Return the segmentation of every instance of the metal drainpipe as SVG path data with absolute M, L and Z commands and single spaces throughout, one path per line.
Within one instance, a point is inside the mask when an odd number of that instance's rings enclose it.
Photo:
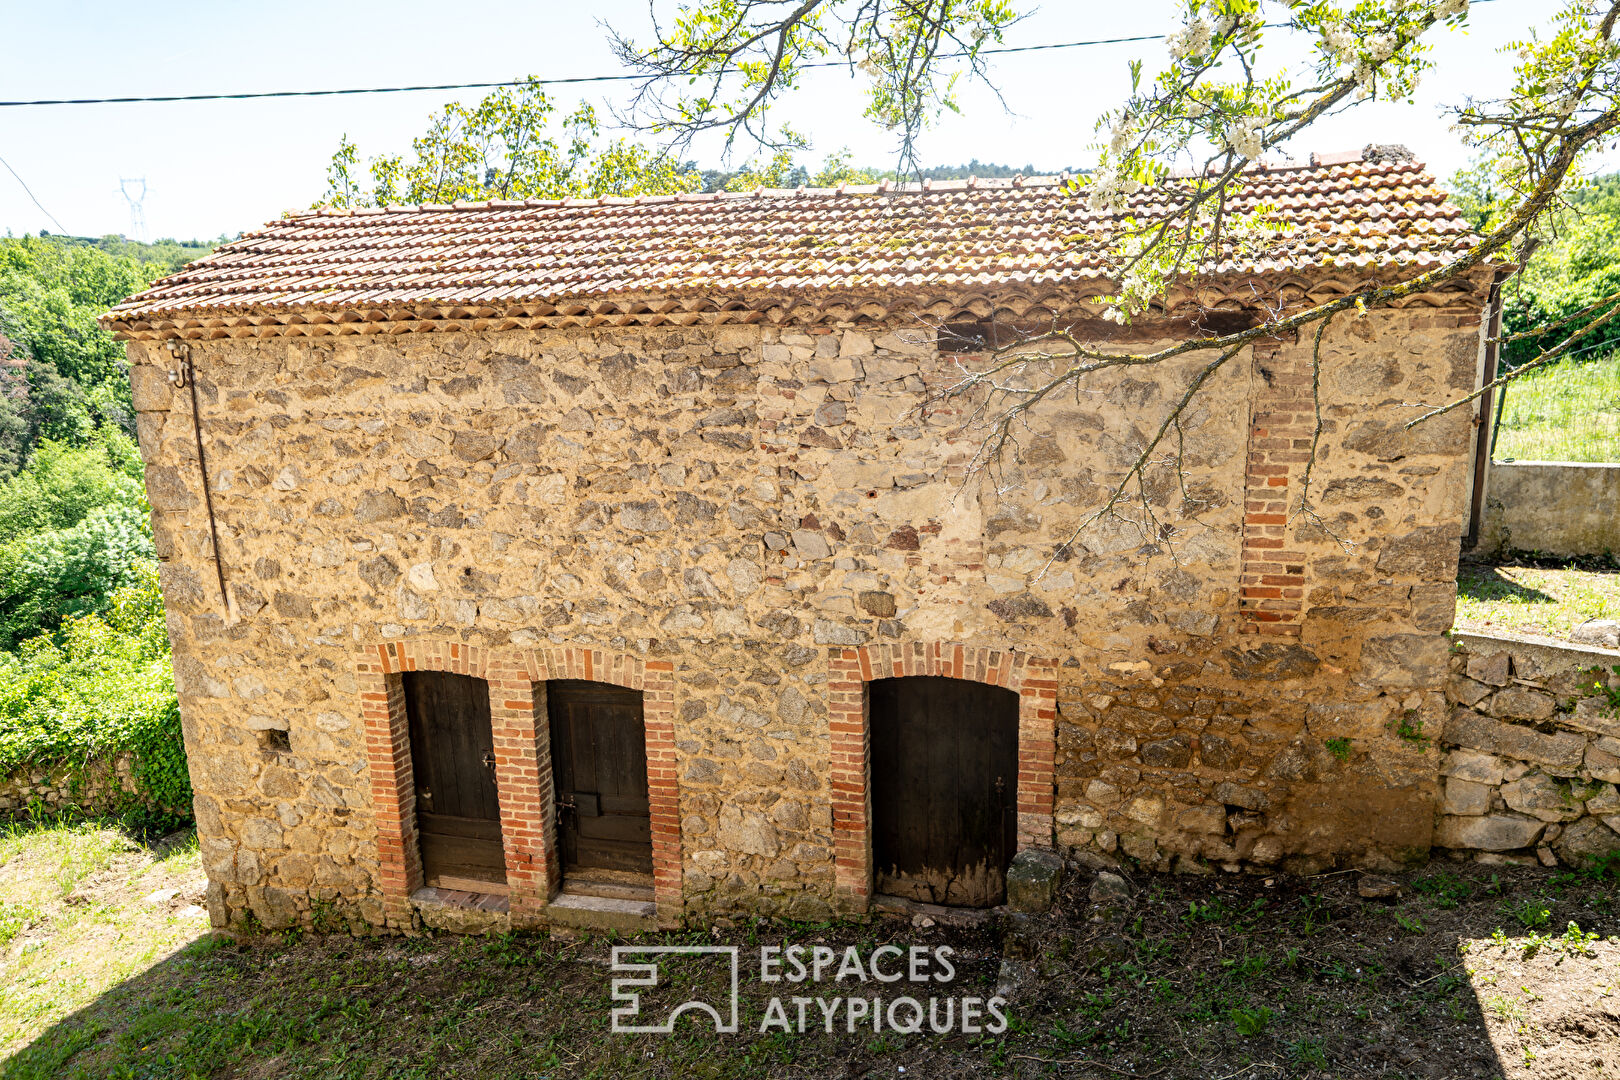
M 1478 542 L 1482 526 L 1485 490 L 1493 441 L 1494 418 L 1493 402 L 1497 395 L 1494 391 L 1488 391 L 1480 396 L 1476 425 L 1476 444 L 1472 493 L 1467 533 L 1462 546 L 1466 550 L 1473 548 Z M 1498 271 L 1491 284 L 1488 296 L 1488 318 L 1485 362 L 1481 385 L 1489 384 L 1497 377 L 1502 317 L 1502 285 L 1508 275 L 1506 271 Z

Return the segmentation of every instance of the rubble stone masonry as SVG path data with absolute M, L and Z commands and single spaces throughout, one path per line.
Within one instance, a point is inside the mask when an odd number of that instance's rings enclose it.
M 927 402 L 959 369 L 926 333 L 889 326 L 626 328 L 190 341 L 225 592 L 220 596 L 189 393 L 170 380 L 177 361 L 162 342 L 130 341 L 133 389 L 211 900 L 218 923 L 298 924 L 330 909 L 360 928 L 410 926 L 409 893 L 419 881 L 399 672 L 435 666 L 490 678 L 513 918 L 541 919 L 556 882 L 544 681 L 587 676 L 645 689 L 659 919 L 747 910 L 809 917 L 863 909 L 870 899 L 863 684 L 886 673 L 934 673 L 994 682 L 1020 692 L 1019 842 L 1166 868 L 1388 866 L 1425 856 L 1434 842 L 1441 750 L 1400 737 L 1402 719 L 1441 726 L 1470 428 L 1465 409 L 1407 432 L 1401 403 L 1442 400 L 1473 387 L 1479 350 L 1478 297 L 1452 308 L 1415 307 L 1336 319 L 1322 346 L 1323 432 L 1310 486 L 1317 517 L 1297 513 L 1313 429 L 1311 341 L 1264 342 L 1215 374 L 1174 437 L 1184 466 L 1148 468 L 1141 497 L 1173 532 L 1093 515 L 1205 357 L 1110 371 L 1035 411 L 996 471 L 968 476 L 979 443 L 969 402 Z

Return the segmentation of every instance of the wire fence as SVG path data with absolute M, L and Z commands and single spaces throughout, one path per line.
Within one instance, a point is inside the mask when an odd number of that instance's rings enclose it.
M 1493 459 L 1592 462 L 1620 462 L 1620 351 L 1601 358 L 1572 357 L 1513 381 L 1504 387 L 1492 452 Z

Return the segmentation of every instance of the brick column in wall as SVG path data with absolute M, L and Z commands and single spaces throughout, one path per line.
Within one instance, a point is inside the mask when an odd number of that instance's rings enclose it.
M 530 681 L 528 665 L 521 656 L 493 658 L 486 670 L 490 698 L 493 744 L 510 913 L 514 927 L 534 927 L 542 922 L 541 915 L 561 876 L 551 841 L 554 832 L 549 727 L 545 715 L 543 683 Z
M 643 699 L 655 900 L 660 922 L 672 926 L 677 924 L 683 907 L 679 801 L 675 741 L 674 665 L 668 661 L 649 661 L 644 666 Z
M 871 674 L 863 674 L 863 650 L 844 649 L 832 651 L 828 686 L 830 795 L 834 841 L 836 899 L 845 910 L 864 913 L 870 900 L 872 884 L 870 835 L 868 829 L 870 810 L 867 776 L 869 738 L 866 711 L 865 681 Z
M 1312 376 L 1309 355 L 1285 356 L 1281 342 L 1271 341 L 1254 344 L 1252 410 L 1248 442 L 1240 587 L 1241 633 L 1295 637 L 1301 632 L 1305 590 L 1305 553 L 1289 549 L 1289 499 L 1308 462 L 1315 415 L 1311 395 Z
M 1055 738 L 1057 683 L 1057 660 L 1031 658 L 1018 654 L 1015 663 L 1022 667 L 1022 676 L 1016 688 L 1019 693 L 1018 786 L 1017 795 L 1017 842 L 1019 850 L 1034 846 L 1049 846 L 1053 843 L 1055 783 Z
M 396 929 L 410 929 L 413 920 L 409 897 L 422 883 L 422 870 L 415 821 L 415 794 L 409 747 L 409 731 L 401 678 L 390 674 L 388 662 L 373 655 L 360 661 L 357 674 L 370 781 L 385 924 Z

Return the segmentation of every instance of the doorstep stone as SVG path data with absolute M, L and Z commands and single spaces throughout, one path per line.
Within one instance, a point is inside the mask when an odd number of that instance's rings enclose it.
M 411 895 L 410 902 L 423 924 L 432 929 L 461 934 L 500 934 L 510 930 L 509 902 L 504 896 L 425 886 Z
M 616 930 L 635 933 L 658 929 L 656 904 L 648 901 L 567 893 L 562 893 L 545 907 L 544 920 L 551 925 L 579 929 Z

